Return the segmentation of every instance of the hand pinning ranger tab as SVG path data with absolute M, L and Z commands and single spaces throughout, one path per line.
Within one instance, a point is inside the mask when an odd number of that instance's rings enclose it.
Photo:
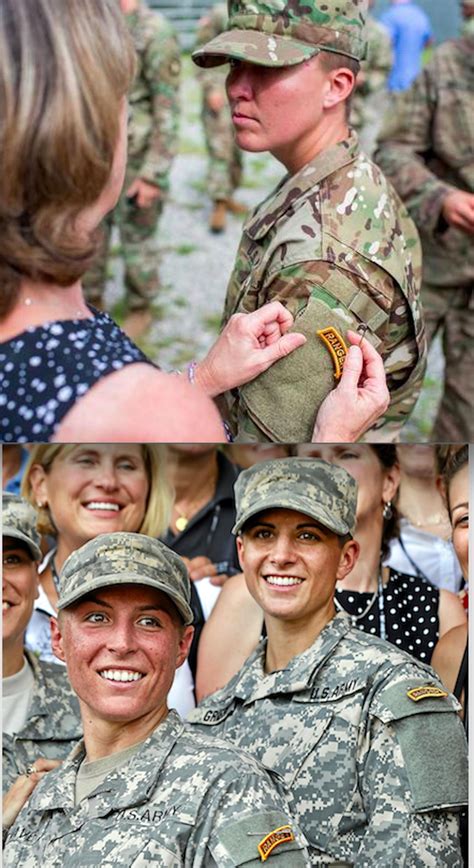
M 327 327 L 316 332 L 317 334 L 325 344 L 329 350 L 333 359 L 335 369 L 334 376 L 336 380 L 340 379 L 347 354 L 348 348 L 344 340 L 337 330 L 333 327 Z

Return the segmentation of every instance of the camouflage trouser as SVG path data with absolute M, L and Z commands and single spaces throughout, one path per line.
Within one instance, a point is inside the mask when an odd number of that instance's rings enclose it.
M 234 140 L 233 126 L 227 104 L 218 112 L 213 112 L 204 103 L 202 111 L 202 116 L 206 145 L 209 156 L 208 185 L 209 194 L 212 200 L 230 198 L 234 190 L 239 186 L 242 172 L 242 155 Z
M 444 391 L 435 424 L 432 439 L 436 442 L 472 442 L 474 435 L 474 380 L 472 374 L 474 367 L 474 288 L 441 288 L 424 284 L 421 296 L 425 315 L 427 339 L 429 344 L 437 333 L 442 330 L 443 347 L 446 365 Z
M 127 305 L 130 310 L 144 309 L 155 298 L 160 288 L 160 283 L 158 271 L 159 255 L 157 243 L 157 225 L 163 209 L 163 201 L 160 199 L 147 208 L 140 208 L 132 202 L 128 201 L 124 192 L 118 204 L 112 213 L 103 221 L 104 240 L 99 256 L 94 266 L 85 276 L 83 283 L 86 299 L 92 303 L 102 300 L 107 278 L 107 266 L 112 228 L 114 224 L 118 226 L 125 268 L 124 280 L 125 284 Z M 125 184 L 124 190 L 128 189 L 129 182 Z

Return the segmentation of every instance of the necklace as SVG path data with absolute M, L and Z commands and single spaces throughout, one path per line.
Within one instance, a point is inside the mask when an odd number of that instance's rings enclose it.
M 438 512 L 429 516 L 425 517 L 421 520 L 414 520 L 407 512 L 403 513 L 403 517 L 413 526 L 418 528 L 428 526 L 439 526 L 448 523 L 449 519 L 446 513 L 439 511 Z
M 382 571 L 380 571 L 378 577 L 377 587 L 364 611 L 356 615 L 347 611 L 335 594 L 334 600 L 336 609 L 343 612 L 349 616 L 351 620 L 352 626 L 356 626 L 359 621 L 363 620 L 370 611 L 377 599 L 378 601 L 380 623 L 380 634 L 381 638 L 386 639 L 386 626 L 384 606 L 384 593 Z
M 176 528 L 180 533 L 184 531 L 195 514 L 206 504 L 211 500 L 215 492 L 217 481 L 217 468 L 205 488 L 200 490 L 199 496 L 189 501 L 185 509 L 180 508 L 176 501 L 174 507 L 177 517 L 174 523 Z
M 72 312 L 72 319 L 81 319 L 87 316 L 87 313 L 79 309 Z M 30 297 L 26 297 L 23 301 L 23 304 L 28 307 L 36 305 L 38 303 Z

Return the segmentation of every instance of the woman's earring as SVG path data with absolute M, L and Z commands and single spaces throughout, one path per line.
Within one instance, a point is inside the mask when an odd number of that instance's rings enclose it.
M 393 515 L 392 502 L 390 501 L 386 503 L 385 502 L 383 509 L 383 518 L 387 521 L 391 519 Z

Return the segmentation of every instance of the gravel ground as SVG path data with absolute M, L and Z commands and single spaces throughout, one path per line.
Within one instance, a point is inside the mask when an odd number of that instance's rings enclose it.
M 219 235 L 212 235 L 206 227 L 210 211 L 210 202 L 206 194 L 206 157 L 199 115 L 199 89 L 193 77 L 190 60 L 186 58 L 182 97 L 183 104 L 179 153 L 173 164 L 170 197 L 164 211 L 158 232 L 161 261 L 160 269 L 162 291 L 154 307 L 154 322 L 146 338 L 139 343 L 142 349 L 165 369 L 180 368 L 189 361 L 203 356 L 213 341 L 218 331 L 227 282 L 231 272 L 240 235 L 242 218 L 229 215 L 227 230 Z M 426 441 L 429 437 L 441 391 L 443 375 L 443 359 L 439 342 L 434 343 L 430 356 L 428 370 L 423 391 L 414 413 L 404 429 L 402 439 L 409 442 Z M 283 175 L 283 168 L 271 156 L 264 154 L 245 155 L 244 183 L 235 197 L 250 208 L 262 200 Z M 111 262 L 106 301 L 116 319 L 121 322 L 123 315 L 123 270 L 120 258 L 120 248 L 116 237 Z

